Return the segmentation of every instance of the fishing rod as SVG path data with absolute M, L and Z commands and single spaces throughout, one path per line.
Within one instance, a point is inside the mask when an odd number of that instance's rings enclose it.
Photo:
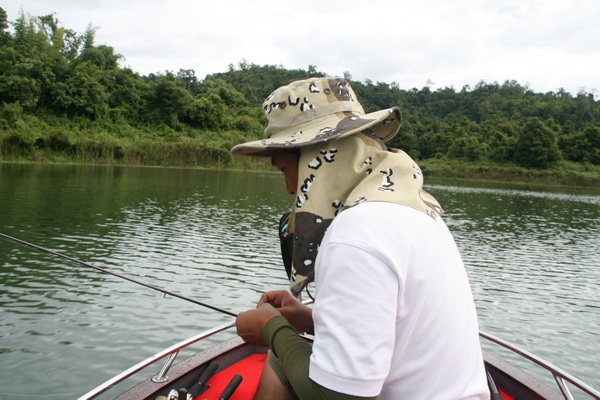
M 237 317 L 237 314 L 184 296 L 138 280 L 113 272 L 73 258 L 37 245 L 25 241 L 2 233 L 0 233 L 1 238 L 32 248 L 36 250 L 56 256 L 84 266 L 90 268 L 103 272 L 140 285 L 163 293 L 210 309 L 235 317 Z

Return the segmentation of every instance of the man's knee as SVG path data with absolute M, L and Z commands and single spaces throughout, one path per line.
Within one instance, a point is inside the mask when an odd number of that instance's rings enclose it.
M 275 399 L 288 400 L 293 400 L 294 398 L 288 389 L 284 386 L 279 378 L 272 368 L 269 362 L 265 362 L 257 390 L 253 399 L 256 400 L 271 400 Z

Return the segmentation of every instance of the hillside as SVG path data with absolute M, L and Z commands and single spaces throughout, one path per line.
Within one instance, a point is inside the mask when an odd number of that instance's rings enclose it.
M 61 162 L 230 168 L 266 168 L 265 163 L 233 158 L 228 151 L 236 143 L 261 137 L 264 120 L 260 107 L 263 100 L 273 89 L 298 79 L 327 74 L 310 65 L 306 70 L 289 70 L 282 66 L 256 65 L 243 60 L 225 71 L 198 78 L 193 70 L 167 71 L 143 76 L 118 64 L 122 58 L 108 45 L 95 45 L 93 28 L 81 34 L 62 27 L 55 15 L 32 17 L 21 14 L 14 23 L 7 21 L 6 14 L 0 7 L 0 161 Z M 432 89 L 428 88 L 402 88 L 400 83 L 356 81 L 347 75 L 366 112 L 397 105 L 403 112 L 402 131 L 389 145 L 405 150 L 422 165 L 429 176 L 535 182 L 564 185 L 600 187 L 600 104 L 591 93 L 582 92 L 574 95 L 565 91 L 537 93 L 513 80 L 497 83 L 481 82 L 474 87 Z

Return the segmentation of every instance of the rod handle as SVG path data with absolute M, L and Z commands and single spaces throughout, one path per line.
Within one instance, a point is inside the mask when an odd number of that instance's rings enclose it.
M 228 400 L 232 395 L 235 391 L 242 381 L 243 377 L 239 374 L 235 374 L 219 398 L 219 400 Z
M 198 380 L 192 387 L 189 392 L 193 399 L 206 389 L 206 384 L 208 381 L 214 374 L 218 368 L 219 364 L 215 361 L 211 361 L 203 372 L 200 376 Z

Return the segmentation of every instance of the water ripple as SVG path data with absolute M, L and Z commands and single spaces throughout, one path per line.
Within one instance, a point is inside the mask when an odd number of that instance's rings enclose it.
M 263 291 L 287 286 L 275 230 L 281 213 L 287 210 L 292 199 L 279 194 L 283 183 L 279 175 L 236 172 L 125 168 L 90 170 L 65 167 L 62 174 L 47 174 L 44 169 L 32 171 L 30 179 L 10 180 L 10 190 L 4 190 L 7 180 L 0 180 L 0 202 L 4 207 L 2 231 L 98 266 L 227 310 L 238 312 L 254 305 Z M 437 197 L 447 211 L 445 218 L 462 253 L 473 290 L 482 329 L 517 343 L 599 388 L 596 349 L 600 348 L 600 223 L 600 196 L 580 194 L 432 185 L 426 189 Z M 0 321 L 0 382 L 4 393 L 28 388 L 26 394 L 56 396 L 67 385 L 81 393 L 162 348 L 222 322 L 229 321 L 230 317 L 81 266 L 0 241 L 0 305 L 3 311 Z

